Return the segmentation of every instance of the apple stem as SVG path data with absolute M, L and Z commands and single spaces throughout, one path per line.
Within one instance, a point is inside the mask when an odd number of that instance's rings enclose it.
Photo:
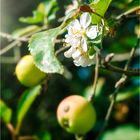
M 84 140 L 84 136 L 82 135 L 76 134 L 75 137 L 76 140 Z

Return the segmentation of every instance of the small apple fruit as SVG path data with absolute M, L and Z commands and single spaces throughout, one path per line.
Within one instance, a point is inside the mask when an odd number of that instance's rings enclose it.
M 33 58 L 31 55 L 27 55 L 23 57 L 22 57 L 18 64 L 17 63 L 15 71 L 18 81 L 19 79 L 20 83 L 24 85 L 24 86 L 31 87 L 36 85 L 40 83 L 42 79 L 44 79 L 46 75 L 46 74 L 42 72 L 35 66 Z
M 57 109 L 57 118 L 60 125 L 67 131 L 74 134 L 82 135 L 86 133 L 92 129 L 95 124 L 96 120 L 96 113 L 94 108 L 90 102 L 83 97 L 78 95 L 70 95 L 72 96 L 67 97 L 63 100 L 62 100 Z

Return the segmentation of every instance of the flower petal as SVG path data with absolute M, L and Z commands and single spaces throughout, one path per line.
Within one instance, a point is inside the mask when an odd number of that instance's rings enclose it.
M 64 36 L 66 37 L 65 42 L 71 45 L 71 46 L 76 48 L 76 47 L 80 45 L 80 40 L 82 39 L 76 36 L 66 34 L 68 35 Z
M 77 60 L 75 60 L 73 61 L 76 66 L 80 66 L 80 65 Z
M 88 48 L 86 39 L 85 38 L 81 40 L 81 45 L 83 49 L 84 52 L 87 52 Z
M 69 50 L 64 53 L 64 56 L 68 58 L 72 57 L 73 52 L 75 52 L 75 48 L 73 47 L 72 46 Z
M 70 23 L 67 28 L 69 36 L 70 35 L 74 34 L 78 31 L 81 30 L 81 26 L 78 20 L 76 19 L 71 22 Z
M 80 50 L 77 49 L 72 55 L 72 58 L 77 60 L 77 58 L 78 60 L 81 54 Z
M 84 57 L 80 57 L 78 61 L 78 62 L 82 67 L 86 67 L 87 65 L 87 61 Z
M 80 22 L 81 26 L 85 29 L 90 25 L 91 21 L 91 17 L 89 13 L 87 12 L 83 13 L 80 17 Z
M 95 64 L 95 57 L 91 59 L 88 59 L 87 64 L 88 62 L 88 66 L 90 66 L 94 64 Z
M 91 39 L 95 39 L 96 38 L 98 33 L 98 29 L 97 26 L 90 26 L 87 30 L 86 32 L 87 36 Z

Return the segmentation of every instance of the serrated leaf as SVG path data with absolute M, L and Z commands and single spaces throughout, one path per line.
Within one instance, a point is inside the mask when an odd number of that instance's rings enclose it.
M 12 111 L 1 99 L 0 101 L 0 117 L 5 123 L 9 123 L 11 120 L 12 115 Z
M 17 110 L 17 125 L 19 125 L 22 121 L 27 112 L 32 104 L 36 98 L 40 93 L 41 89 L 41 87 L 42 86 L 38 85 L 25 91 L 22 96 L 19 102 Z
M 34 59 L 36 66 L 42 71 L 46 73 L 57 73 L 62 74 L 64 70 L 62 65 L 56 57 L 55 54 L 54 50 L 55 40 L 56 38 L 59 34 L 61 30 L 61 28 L 59 27 L 57 28 L 51 29 L 47 31 L 35 34 L 36 35 L 33 35 L 29 43 L 29 49 Z
M 110 4 L 112 0 L 94 0 L 94 2 L 90 4 L 90 7 L 95 10 L 95 12 L 99 14 L 100 16 L 104 17 L 104 15 Z M 92 14 L 92 24 L 96 24 L 100 23 L 101 19 L 102 18 L 94 14 Z
M 19 29 L 15 30 L 12 34 L 12 36 L 16 38 L 16 37 L 20 37 L 24 35 L 32 32 L 40 28 L 38 27 L 40 26 L 33 25 L 32 25 Z

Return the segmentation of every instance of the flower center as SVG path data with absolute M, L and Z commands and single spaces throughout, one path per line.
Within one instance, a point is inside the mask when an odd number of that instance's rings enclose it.
M 86 35 L 86 31 L 82 29 L 80 30 L 74 30 L 73 28 L 72 33 L 75 35 L 85 36 Z

